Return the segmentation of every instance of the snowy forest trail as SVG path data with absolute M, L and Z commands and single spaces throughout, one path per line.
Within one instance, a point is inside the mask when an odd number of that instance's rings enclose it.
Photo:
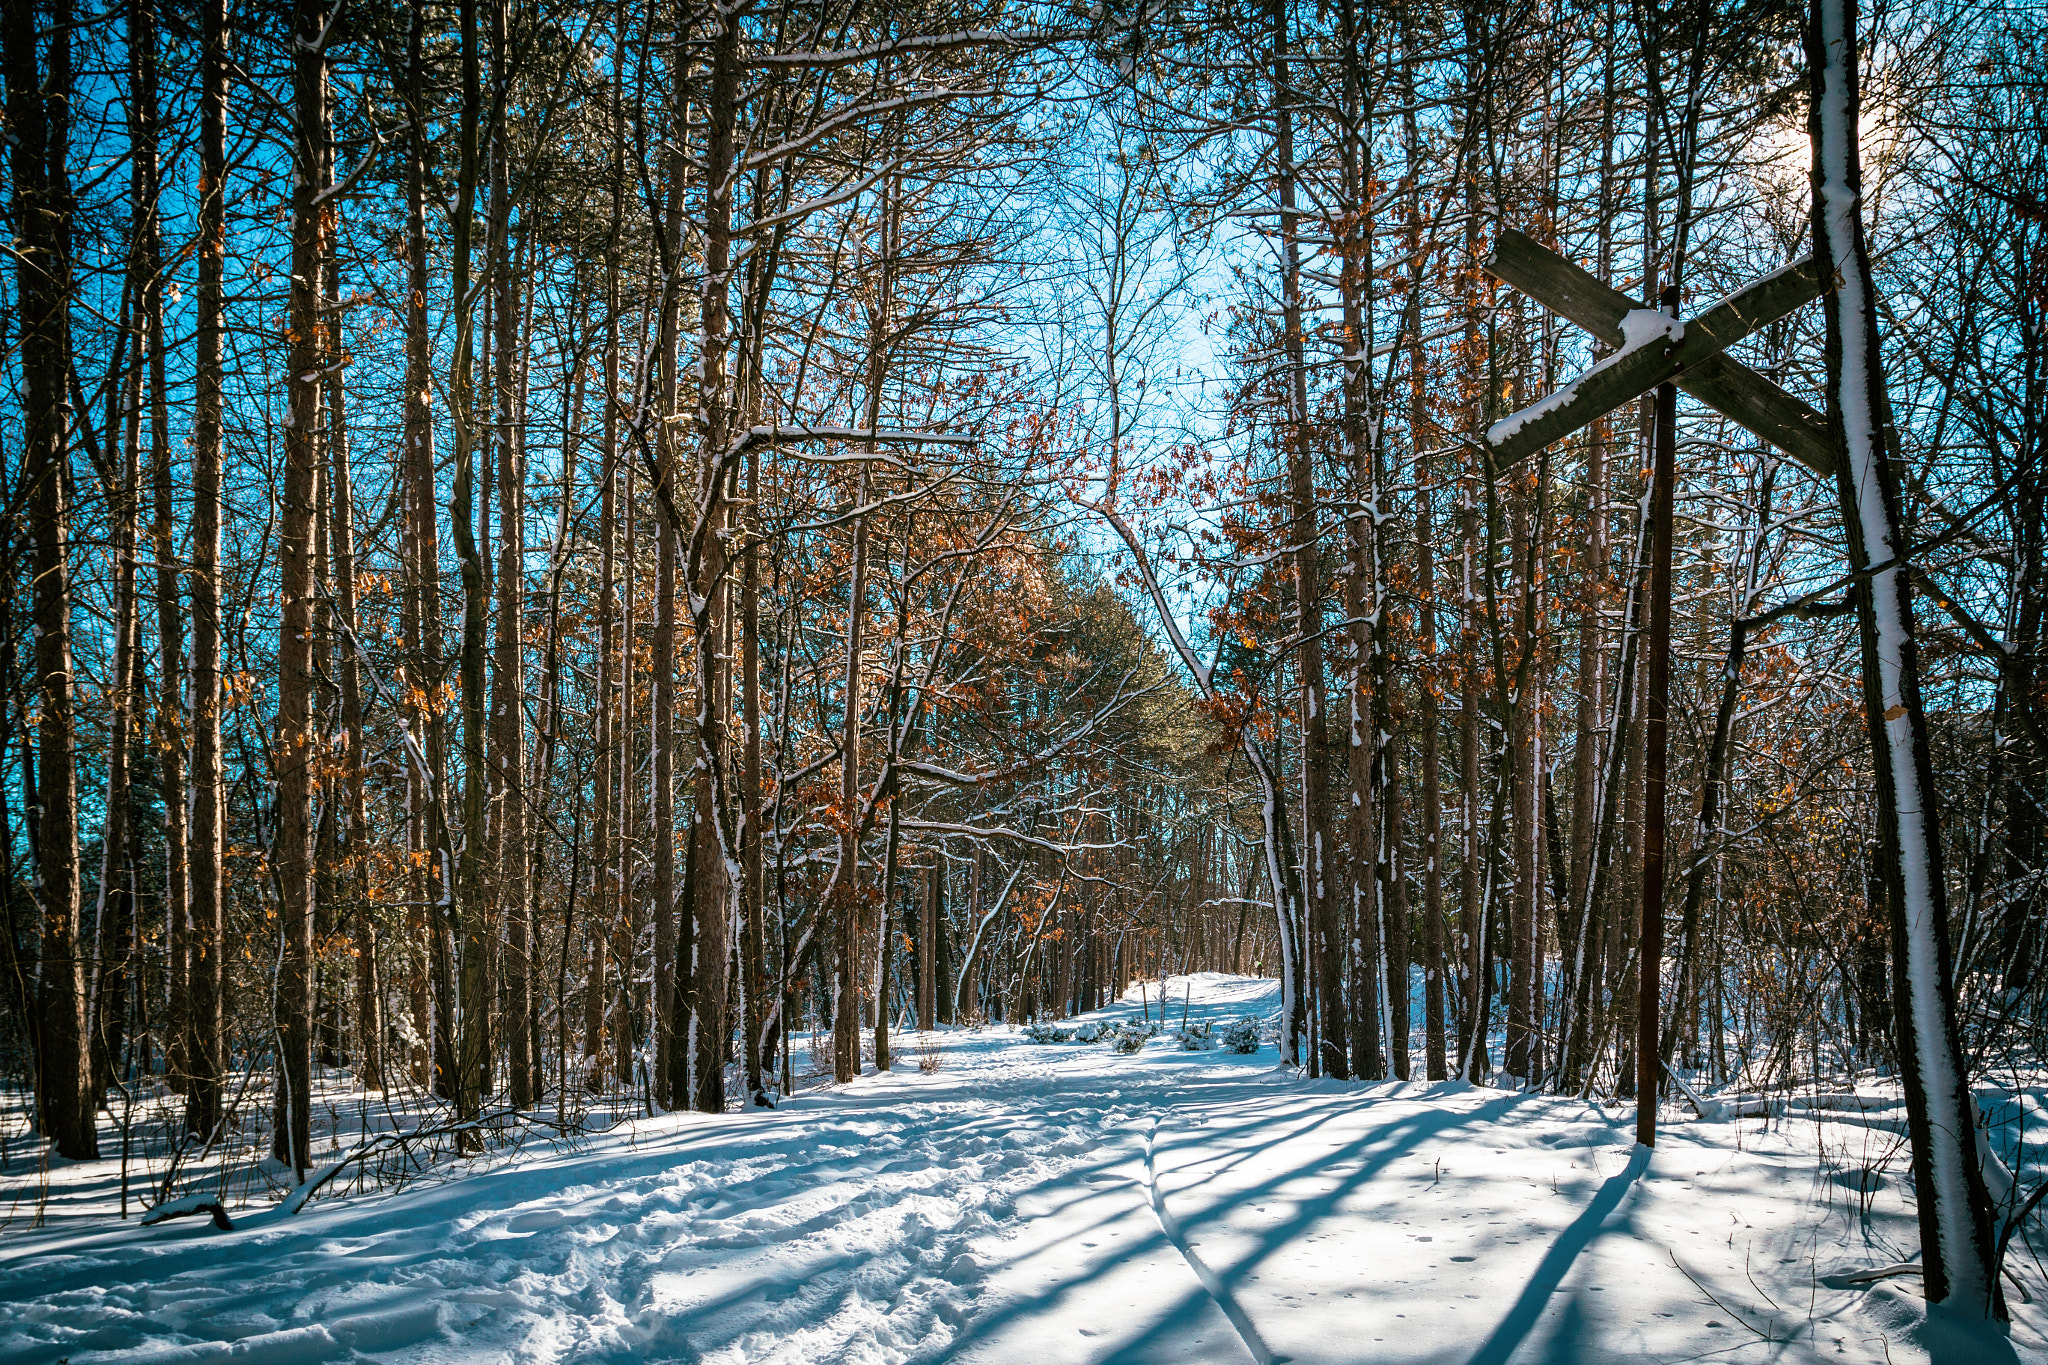
M 1884 1315 L 1901 1291 L 1826 1288 L 1828 1275 L 1901 1258 L 1913 1242 L 1909 1214 L 1887 1185 L 1865 1217 L 1845 1186 L 1816 1175 L 1814 1123 L 1684 1124 L 1646 1161 L 1619 1115 L 1553 1098 L 1465 1086 L 1308 1084 L 1278 1069 L 1270 1043 L 1254 1056 L 1182 1051 L 1166 1036 L 1125 1057 L 1099 1043 L 1031 1044 L 1010 1030 L 947 1034 L 944 1066 L 931 1076 L 912 1067 L 798 1098 L 774 1113 L 663 1116 L 608 1135 L 579 1150 L 392 1196 L 317 1204 L 296 1218 L 217 1233 L 203 1221 L 11 1237 L 0 1245 L 0 1360 L 33 1362 L 252 1360 L 976 1362 L 1330 1361 L 1913 1360 L 1914 1352 Z M 1170 983 L 1167 1017 L 1222 1020 L 1270 1006 L 1270 983 L 1211 977 Z M 1135 995 L 1097 1017 L 1136 1017 Z

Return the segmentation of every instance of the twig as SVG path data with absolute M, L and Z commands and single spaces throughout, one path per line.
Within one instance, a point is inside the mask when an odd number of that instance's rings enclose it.
M 1768 1343 L 1774 1342 L 1775 1338 L 1765 1333 L 1748 1322 L 1741 1314 L 1730 1308 L 1709 1290 L 1679 1262 L 1674 1253 L 1667 1251 L 1667 1255 L 1671 1262 L 1706 1298 L 1764 1341 Z

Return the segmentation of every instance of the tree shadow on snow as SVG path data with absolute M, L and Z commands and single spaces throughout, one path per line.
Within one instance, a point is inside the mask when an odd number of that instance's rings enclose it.
M 1637 1145 L 1625 1169 L 1606 1180 L 1582 1213 L 1559 1235 L 1504 1318 L 1471 1359 L 1471 1365 L 1504 1365 L 1530 1335 L 1553 1293 L 1558 1289 L 1579 1254 L 1595 1239 L 1604 1223 L 1647 1167 L 1651 1149 Z M 1574 1345 L 1582 1334 L 1571 1329 L 1578 1313 L 1575 1305 L 1569 1305 L 1566 1320 L 1555 1335 L 1545 1359 L 1563 1365 L 1581 1359 Z

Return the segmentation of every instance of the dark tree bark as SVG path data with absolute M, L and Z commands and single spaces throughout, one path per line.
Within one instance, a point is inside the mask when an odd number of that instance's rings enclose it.
M 525 536 L 524 531 L 525 447 L 514 357 L 520 350 L 520 273 L 511 242 L 509 91 L 511 53 L 507 38 L 507 0 L 493 0 L 490 23 L 493 64 L 490 261 L 495 293 L 495 339 L 493 349 L 499 510 L 496 645 L 492 682 L 491 770 L 499 911 L 507 929 L 502 969 L 510 1101 L 516 1109 L 530 1105 L 534 1094 L 531 865 L 525 784 L 524 591 Z
M 1309 1074 L 1349 1075 L 1343 983 L 1344 944 L 1334 838 L 1330 816 L 1331 754 L 1321 634 L 1322 577 L 1316 497 L 1309 456 L 1309 422 L 1293 130 L 1293 93 L 1289 73 L 1290 42 L 1284 5 L 1277 1 L 1269 7 L 1273 46 L 1270 57 L 1274 107 L 1276 191 L 1282 254 L 1282 343 L 1290 408 L 1280 435 L 1285 444 L 1290 518 L 1286 539 L 1296 547 L 1292 557 L 1301 763 L 1302 890 L 1307 912 L 1319 1040 Z
M 324 330 L 320 317 L 327 209 L 321 196 L 327 133 L 325 7 L 316 0 L 299 0 L 293 20 L 294 115 L 292 268 L 288 325 L 287 421 L 278 549 L 280 606 L 276 727 L 277 823 L 271 859 L 283 941 L 276 997 L 278 1079 L 272 1153 L 303 1179 L 309 1163 L 312 1020 L 314 990 L 312 824 L 313 773 L 319 740 L 312 717 L 315 584 L 314 518 L 319 464 Z
M 64 1158 L 89 1159 L 97 1154 L 94 1114 L 90 1103 L 86 987 L 81 943 L 75 722 L 70 632 L 72 613 L 67 492 L 71 431 L 64 390 L 70 366 L 71 239 L 73 206 L 68 170 L 71 85 L 70 6 L 63 0 L 53 7 L 45 86 L 40 68 L 32 6 L 9 6 L 0 33 L 4 46 L 15 202 L 17 293 L 23 386 L 23 484 L 35 572 L 31 619 L 36 635 L 30 692 L 36 703 L 35 885 L 42 932 L 38 987 L 39 1043 L 36 1089 L 38 1127 Z
M 458 1119 L 470 1119 L 480 1113 L 490 1062 L 487 960 L 490 948 L 490 919 L 483 877 L 486 852 L 486 622 L 488 606 L 484 566 L 475 531 L 477 507 L 477 415 L 472 382 L 476 299 L 472 292 L 472 230 L 478 175 L 478 122 L 481 111 L 480 61 L 475 0 L 463 0 L 460 9 L 461 108 L 458 131 L 458 169 L 452 237 L 452 288 L 456 343 L 450 397 L 455 463 L 450 519 L 461 575 L 464 609 L 458 668 L 463 760 L 461 843 L 458 850 L 456 916 L 460 937 L 460 1018 L 455 1097 Z
M 138 352 L 117 383 L 110 382 L 105 431 L 118 446 L 119 475 L 107 488 L 115 562 L 113 687 L 110 696 L 107 765 L 89 1019 L 92 1033 L 89 1102 L 94 1111 L 102 1107 L 119 1063 L 128 999 L 128 974 L 135 909 L 134 883 L 136 830 L 130 755 L 140 748 L 140 714 L 144 706 L 140 615 L 138 601 L 137 533 L 143 366 Z M 139 206 L 131 225 L 130 269 L 115 350 L 115 370 L 121 370 L 126 335 L 140 330 L 131 308 L 141 269 L 139 242 L 145 226 Z M 131 158 L 139 182 L 144 157 Z
M 220 1124 L 224 1059 L 222 998 L 225 925 L 222 870 L 224 813 L 221 755 L 222 649 L 220 558 L 222 500 L 222 375 L 226 48 L 224 0 L 201 0 L 199 175 L 197 191 L 197 268 L 191 542 L 191 825 L 189 845 L 189 930 L 181 934 L 174 920 L 170 942 L 168 1025 L 174 1042 L 171 1062 L 185 1074 L 187 1132 L 209 1137 Z

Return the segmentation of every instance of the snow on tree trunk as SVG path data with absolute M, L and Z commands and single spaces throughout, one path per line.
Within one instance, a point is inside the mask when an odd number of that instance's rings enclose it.
M 2004 1316 L 1991 1264 L 1991 1210 L 1974 1147 L 1974 1117 L 1958 1037 L 1928 733 L 1918 688 L 1917 665 L 1896 471 L 1886 458 L 1889 412 L 1873 315 L 1874 285 L 1861 223 L 1855 0 L 1815 0 L 1807 35 L 1811 88 L 1813 227 L 1817 262 L 1838 285 L 1826 302 L 1830 424 L 1840 451 L 1837 479 L 1850 558 L 1858 574 L 1867 721 L 1872 740 L 1897 974 L 1904 986 L 1897 999 L 1897 1031 L 1912 1145 L 1927 1299 L 1967 1313 Z

